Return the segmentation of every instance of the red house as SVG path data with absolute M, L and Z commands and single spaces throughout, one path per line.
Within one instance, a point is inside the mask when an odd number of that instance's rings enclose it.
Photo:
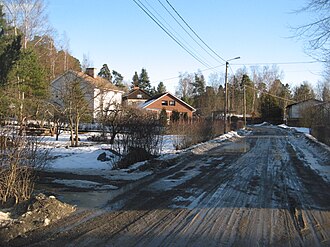
M 182 116 L 186 115 L 188 118 L 192 118 L 193 114 L 193 113 L 197 110 L 185 102 L 168 92 L 166 93 L 160 94 L 153 97 L 148 100 L 144 103 L 140 105 L 141 108 L 150 111 L 159 113 L 163 110 L 161 109 L 165 109 L 169 118 L 174 110 L 178 111 Z

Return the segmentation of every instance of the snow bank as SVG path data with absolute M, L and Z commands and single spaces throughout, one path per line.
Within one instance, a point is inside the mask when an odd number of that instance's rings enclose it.
M 3 227 L 11 223 L 12 221 L 10 212 L 5 212 L 7 213 L 0 211 L 0 227 Z
M 254 124 L 253 126 L 259 127 L 262 126 L 270 126 L 271 124 L 267 122 L 264 122 L 260 124 Z
M 284 124 L 280 124 L 282 125 L 278 125 L 278 127 L 286 129 L 292 129 L 297 131 L 298 132 L 306 134 L 310 134 L 310 128 L 300 127 L 290 127 Z

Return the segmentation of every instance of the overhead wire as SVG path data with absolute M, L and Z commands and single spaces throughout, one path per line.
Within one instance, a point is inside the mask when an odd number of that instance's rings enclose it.
M 155 17 L 153 13 L 151 13 L 149 9 L 139 0 L 133 0 L 133 1 L 146 15 L 162 29 L 167 35 L 183 49 L 189 54 L 196 60 L 200 63 L 206 67 L 211 67 L 209 64 L 203 61 L 194 54 L 178 40 L 177 39 L 167 28 L 163 26 L 163 24 L 159 21 L 157 17 Z
M 291 99 L 283 98 L 285 97 L 278 96 L 262 90 L 258 89 L 257 88 L 246 85 L 244 85 L 244 86 L 249 88 L 255 91 L 260 92 L 264 94 L 266 94 L 272 96 L 272 97 L 277 98 L 283 100 L 290 101 L 294 103 L 296 103 L 296 101 Z
M 201 72 L 209 70 L 212 70 L 223 66 L 226 64 L 220 64 L 222 65 L 218 65 L 210 68 L 200 70 Z M 180 76 L 177 76 L 173 77 L 160 80 L 156 80 L 160 82 L 163 81 L 171 80 L 180 78 Z
M 205 57 L 204 57 L 193 47 L 173 28 L 163 17 L 161 14 L 159 14 L 157 10 L 151 5 L 149 3 L 147 0 L 145 0 L 146 4 L 161 18 L 164 22 L 180 39 L 179 39 L 176 37 L 179 41 L 181 39 L 185 44 L 186 45 L 192 50 L 189 51 L 193 51 L 195 54 L 197 56 L 203 61 L 207 64 Z M 165 26 L 162 22 L 161 24 L 165 27 Z M 158 21 L 160 20 L 158 19 L 157 19 Z M 172 34 L 174 37 L 173 33 Z
M 196 40 L 193 36 L 177 19 L 168 9 L 160 0 L 157 1 L 161 4 L 161 5 L 166 11 L 175 21 L 184 31 L 195 43 L 211 57 L 216 61 L 220 63 L 221 63 L 220 60 L 211 53 Z
M 273 64 L 278 65 L 283 65 L 300 64 L 307 64 L 320 63 L 320 61 L 316 61 L 317 60 L 313 61 L 301 61 L 285 62 L 275 62 L 269 63 L 271 62 L 261 63 L 247 63 L 241 64 L 243 63 L 237 63 L 231 65 L 234 65 L 244 66 L 247 65 L 275 65 Z
M 185 20 L 178 12 L 168 0 L 166 0 L 167 3 L 178 16 L 185 24 L 194 34 L 211 52 L 224 62 L 226 62 L 226 59 L 225 59 L 219 55 L 197 34 L 194 30 Z
M 197 61 L 208 68 L 200 71 L 213 70 L 216 68 L 225 65 L 223 64 L 213 67 L 211 67 L 205 60 L 205 58 L 201 59 L 199 54 L 197 54 L 189 49 L 156 17 L 149 8 L 144 5 L 140 0 L 133 0 L 134 3 L 153 21 L 175 42 Z M 158 1 L 165 10 L 193 41 L 211 57 L 218 62 L 220 61 L 214 57 L 210 52 L 211 52 L 218 58 L 224 62 L 228 61 L 222 57 L 209 46 L 186 21 L 169 1 L 170 0 L 166 0 L 166 2 L 174 12 L 189 29 L 198 39 L 201 42 L 210 50 L 208 51 L 197 41 L 177 19 L 165 5 L 159 0 Z M 229 64 L 229 68 L 234 75 L 234 72 L 231 65 L 235 66 L 240 65 L 240 66 L 255 65 L 270 65 L 276 64 L 280 65 L 301 64 L 308 64 L 317 63 L 320 61 L 305 61 L 301 62 L 288 62 L 266 63 L 241 63 Z M 194 50 L 182 37 L 180 34 L 178 34 L 164 18 L 145 0 L 149 6 L 183 41 L 192 49 Z M 173 79 L 180 78 L 180 76 L 159 80 L 158 81 L 172 80 Z

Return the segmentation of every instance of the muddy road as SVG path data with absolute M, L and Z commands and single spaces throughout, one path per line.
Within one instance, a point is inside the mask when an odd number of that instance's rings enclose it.
M 33 232 L 24 237 L 11 241 L 9 246 L 209 246 L 330 246 L 330 182 L 330 153 L 320 145 L 309 140 L 300 134 L 276 127 L 255 127 L 250 135 L 224 142 L 215 142 L 200 146 L 181 156 L 173 166 L 157 173 L 153 178 L 133 190 L 114 199 L 101 209 L 81 209 L 76 213 L 54 224 Z

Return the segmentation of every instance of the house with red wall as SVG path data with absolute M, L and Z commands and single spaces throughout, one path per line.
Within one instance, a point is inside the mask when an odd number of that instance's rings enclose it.
M 140 108 L 145 109 L 149 111 L 156 112 L 158 115 L 164 108 L 166 111 L 169 119 L 173 111 L 178 111 L 182 116 L 186 115 L 188 118 L 192 118 L 193 114 L 196 110 L 196 109 L 188 104 L 177 97 L 168 92 L 162 94 L 160 94 L 153 97 L 148 100 L 144 103 L 140 105 Z

